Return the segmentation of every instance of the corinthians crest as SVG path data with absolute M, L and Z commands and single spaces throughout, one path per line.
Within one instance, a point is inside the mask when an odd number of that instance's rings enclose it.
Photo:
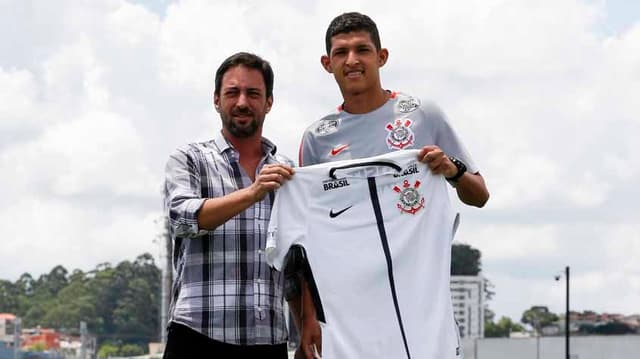
M 407 213 L 414 214 L 419 210 L 424 207 L 424 197 L 419 193 L 418 189 L 420 185 L 420 181 L 416 181 L 412 187 L 408 180 L 404 180 L 402 186 L 403 187 L 394 186 L 393 190 L 400 194 L 399 199 L 397 206 L 403 213 Z
M 410 127 L 412 125 L 412 121 L 409 119 L 396 119 L 394 122 L 386 124 L 386 129 L 388 133 L 386 140 L 389 149 L 403 149 L 406 147 L 413 145 L 414 139 L 414 134 Z

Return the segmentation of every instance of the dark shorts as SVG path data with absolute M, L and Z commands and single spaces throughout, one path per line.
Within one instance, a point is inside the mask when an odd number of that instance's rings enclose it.
M 222 358 L 220 359 L 232 358 L 288 359 L 287 347 L 286 343 L 274 345 L 235 345 L 217 341 L 210 338 L 194 330 L 183 325 L 172 322 L 168 328 L 167 337 L 167 341 L 163 357 L 165 359 L 214 358 Z

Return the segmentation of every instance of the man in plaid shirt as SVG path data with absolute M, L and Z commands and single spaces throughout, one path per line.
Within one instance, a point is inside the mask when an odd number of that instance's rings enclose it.
M 173 287 L 167 341 L 164 358 L 220 357 L 225 358 L 287 358 L 287 333 L 283 307 L 283 279 L 281 274 L 267 265 L 264 252 L 267 229 L 275 190 L 294 173 L 290 166 L 278 163 L 275 145 L 261 135 L 263 122 L 273 103 L 273 72 L 268 62 L 253 54 L 237 53 L 225 60 L 217 70 L 215 80 L 214 105 L 222 120 L 222 131 L 206 142 L 189 144 L 175 151 L 170 157 L 166 166 L 165 205 L 174 242 L 173 259 L 176 276 Z

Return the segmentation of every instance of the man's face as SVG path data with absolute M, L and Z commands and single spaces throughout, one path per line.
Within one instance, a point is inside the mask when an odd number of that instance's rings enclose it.
M 221 117 L 224 131 L 233 136 L 239 138 L 245 138 L 250 137 L 256 133 L 262 126 L 265 116 L 269 111 L 273 101 L 272 97 L 267 98 L 265 84 L 261 71 L 240 65 L 228 69 L 223 76 L 219 94 L 214 95 L 214 104 Z
M 320 59 L 324 67 L 328 72 L 333 73 L 336 80 L 343 94 L 356 95 L 369 91 L 376 91 L 381 87 L 379 76 L 379 68 L 385 64 L 388 56 L 388 53 L 386 49 L 377 50 L 368 32 L 364 31 L 356 31 L 354 32 L 344 33 L 333 36 L 331 40 L 331 48 L 329 56 L 324 56 Z

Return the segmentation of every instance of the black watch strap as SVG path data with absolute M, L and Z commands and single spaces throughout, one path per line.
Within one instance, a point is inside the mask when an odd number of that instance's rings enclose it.
M 445 177 L 446 180 L 453 183 L 456 183 L 459 179 L 467 170 L 466 165 L 461 161 L 455 157 L 451 156 L 449 156 L 449 160 L 456 166 L 458 170 L 456 174 L 454 176 L 450 177 Z

